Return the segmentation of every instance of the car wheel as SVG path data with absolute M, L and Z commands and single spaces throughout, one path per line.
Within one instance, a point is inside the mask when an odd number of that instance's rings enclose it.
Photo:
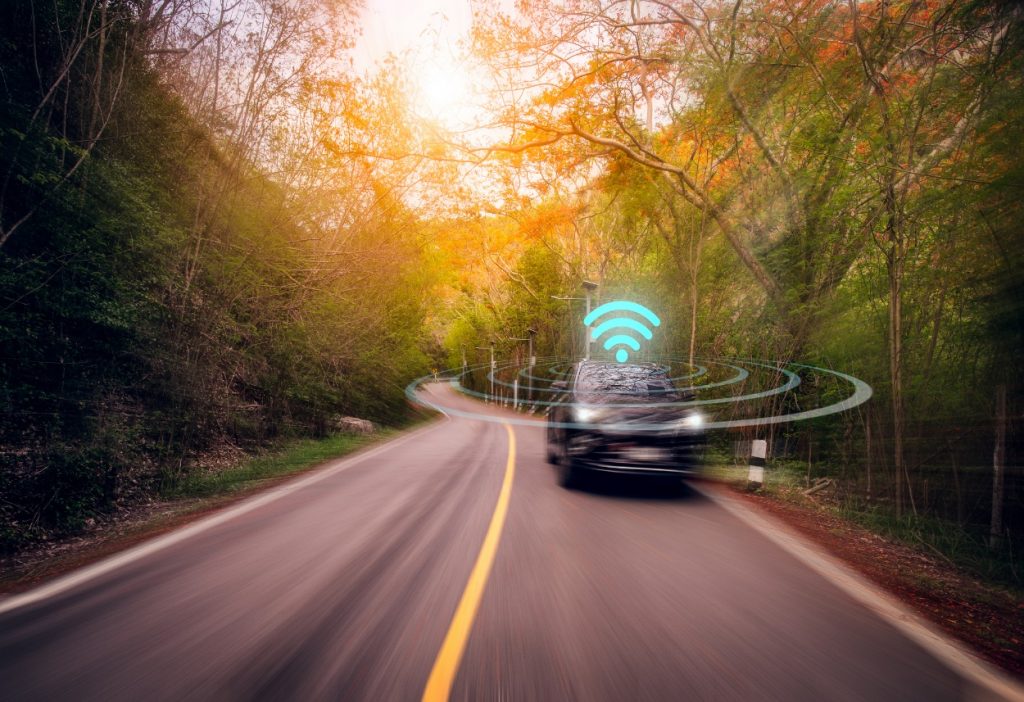
M 676 497 L 682 494 L 684 490 L 684 484 L 681 478 L 677 477 L 671 478 L 656 478 L 652 480 L 652 487 L 667 497 Z
M 579 486 L 579 470 L 574 467 L 572 459 L 565 453 L 558 462 L 558 482 L 560 486 L 571 489 Z

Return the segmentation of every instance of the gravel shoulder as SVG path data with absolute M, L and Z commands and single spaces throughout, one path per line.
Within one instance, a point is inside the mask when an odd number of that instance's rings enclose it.
M 717 484 L 716 489 L 727 490 L 745 503 L 778 519 L 908 605 L 949 634 L 964 642 L 981 657 L 1019 678 L 1024 679 L 1024 599 L 1017 593 L 985 583 L 934 555 L 885 538 L 839 516 L 826 505 L 797 494 L 782 497 L 758 492 L 752 493 L 736 485 Z

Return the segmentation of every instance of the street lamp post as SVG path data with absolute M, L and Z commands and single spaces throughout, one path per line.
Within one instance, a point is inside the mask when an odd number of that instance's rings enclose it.
M 587 298 L 567 296 L 557 296 L 551 295 L 552 299 L 564 301 L 583 300 Z M 574 349 L 570 348 L 570 352 Z
M 598 289 L 598 284 L 590 281 L 585 280 L 582 284 L 586 292 L 586 315 L 589 316 L 591 309 L 591 295 Z M 590 349 L 591 341 L 589 324 L 584 328 L 584 339 L 585 359 L 590 360 Z
M 563 300 L 585 300 L 586 304 L 586 310 L 585 315 L 589 315 L 591 311 L 591 304 L 592 294 L 599 288 L 598 284 L 590 281 L 583 281 L 582 284 L 586 293 L 586 297 L 558 296 L 550 296 L 554 299 Z M 590 326 L 584 326 L 583 349 L 583 354 L 584 360 L 589 360 L 590 356 Z

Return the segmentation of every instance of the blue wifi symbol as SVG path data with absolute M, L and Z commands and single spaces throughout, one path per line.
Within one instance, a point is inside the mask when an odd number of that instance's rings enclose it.
M 655 327 L 660 326 L 660 320 L 655 313 L 642 305 L 629 301 L 620 300 L 606 303 L 596 308 L 583 319 L 584 325 L 588 327 L 603 315 L 615 312 L 631 312 L 646 319 Z M 614 332 L 621 329 L 629 329 L 635 331 L 646 340 L 652 339 L 652 332 L 646 325 L 632 318 L 617 316 L 606 320 L 594 328 L 591 333 L 591 340 L 597 340 L 607 332 Z M 629 352 L 623 347 L 628 347 L 635 351 L 639 351 L 641 347 L 639 341 L 629 334 L 614 333 L 603 342 L 603 347 L 606 351 L 618 346 L 614 356 L 619 363 L 623 363 L 629 358 Z

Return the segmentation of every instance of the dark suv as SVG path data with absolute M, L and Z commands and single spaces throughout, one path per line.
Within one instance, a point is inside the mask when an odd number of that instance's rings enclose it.
M 665 367 L 653 364 L 625 364 L 584 361 L 574 367 L 571 381 L 557 381 L 552 388 L 561 391 L 560 404 L 552 406 L 548 414 L 547 435 L 547 460 L 559 467 L 559 483 L 567 487 L 572 486 L 585 471 L 624 474 L 677 482 L 681 476 L 695 473 L 700 469 L 704 443 L 703 416 L 694 409 L 679 406 L 693 397 L 684 395 L 672 382 Z

